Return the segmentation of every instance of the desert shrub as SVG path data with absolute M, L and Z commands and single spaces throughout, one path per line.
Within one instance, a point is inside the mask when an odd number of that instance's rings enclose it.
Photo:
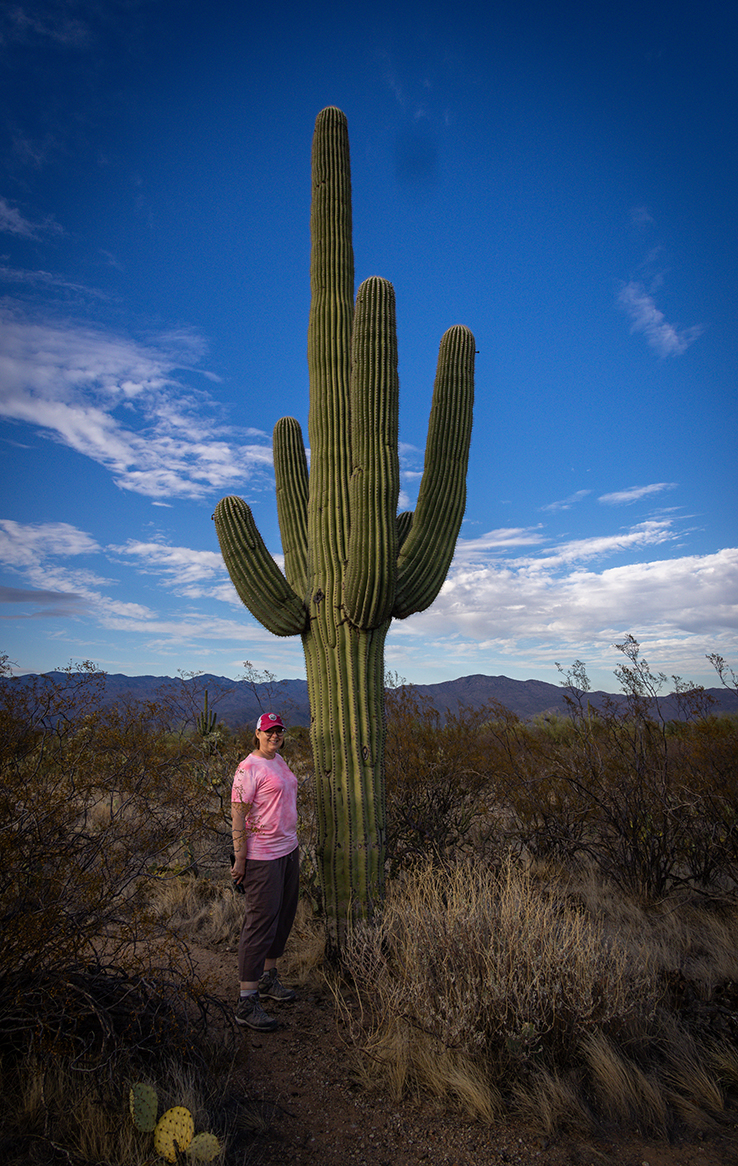
M 0 927 L 0 1040 L 19 1057 L 53 1050 L 77 1065 L 93 1057 L 106 1064 L 140 1046 L 135 1015 L 147 1015 L 136 993 L 158 992 L 162 1009 L 187 1012 L 197 997 L 184 943 L 150 908 L 151 887 L 204 871 L 227 855 L 228 824 L 220 786 L 225 780 L 225 763 L 183 727 L 181 709 L 161 703 L 104 705 L 105 677 L 88 664 L 58 677 L 37 677 L 20 685 L 6 678 L 0 686 Z M 129 1016 L 128 1026 L 112 1024 L 106 999 L 120 993 L 120 1017 Z M 174 1039 L 160 1030 L 158 1049 Z
M 655 1011 L 657 995 L 648 964 L 641 954 L 604 935 L 602 924 L 534 878 L 529 871 L 508 860 L 495 872 L 467 862 L 443 869 L 433 864 L 421 864 L 391 889 L 378 923 L 355 928 L 348 947 L 345 965 L 368 1010 L 368 1029 L 372 1056 L 380 1058 L 389 1027 L 393 1044 L 400 1033 L 406 1045 L 406 1076 L 415 1075 L 415 1045 L 453 1051 L 475 1059 L 495 1084 L 530 1062 L 566 1063 L 585 1034 L 595 1028 L 615 1030 L 636 1013 L 645 1019 Z
M 387 847 L 390 878 L 420 857 L 441 860 L 448 855 L 475 851 L 495 829 L 493 800 L 488 796 L 491 778 L 491 758 L 480 729 L 489 711 L 463 708 L 442 718 L 429 699 L 412 686 L 401 685 L 397 677 L 389 676 L 385 695 L 387 726 L 385 749 L 385 779 L 387 818 Z
M 597 707 L 589 699 L 590 684 L 581 661 L 564 673 L 570 726 L 550 732 L 549 725 L 503 726 L 511 759 L 503 778 L 504 791 L 522 846 L 533 856 L 594 863 L 601 873 L 624 888 L 655 900 L 679 886 L 689 885 L 724 893 L 734 887 L 738 878 L 738 739 L 733 718 L 714 717 L 705 693 L 673 676 L 675 716 L 668 720 L 657 697 L 667 677 L 651 672 L 633 637 L 618 646 L 627 660 L 616 672 L 624 692 L 621 698 L 604 698 Z
M 486 752 L 486 766 L 491 775 L 489 787 L 502 812 L 497 816 L 501 824 L 500 839 L 503 845 L 539 860 L 569 861 L 580 852 L 582 840 L 591 827 L 592 805 L 588 801 L 574 797 L 569 784 L 557 769 L 553 760 L 560 751 L 565 756 L 570 753 L 575 737 L 571 718 L 541 719 L 533 723 L 525 722 L 516 714 L 498 705 L 483 724 L 481 746 Z
M 0 1156 L 4 1162 L 52 1161 L 59 1153 L 76 1162 L 117 1161 L 143 1163 L 147 1154 L 122 1135 L 120 1118 L 131 1079 L 146 1073 L 156 1079 L 177 1069 L 203 1084 L 214 1079 L 209 1030 L 217 1020 L 219 1059 L 227 1048 L 230 1021 L 223 1006 L 197 984 L 181 934 L 151 908 L 152 889 L 166 884 L 202 882 L 228 858 L 230 761 L 221 746 L 192 730 L 192 687 L 168 701 L 105 704 L 105 676 L 87 663 L 60 675 L 0 681 L 0 1033 L 0 1073 L 5 1097 L 14 1099 L 0 1126 Z
M 399 1097 L 414 1091 L 434 1094 L 488 1122 L 512 1107 L 545 1132 L 594 1130 L 609 1122 L 658 1134 L 731 1126 L 736 1117 L 735 1066 L 731 987 L 738 976 L 738 913 L 732 912 L 719 921 L 707 906 L 651 912 L 608 885 L 562 878 L 552 868 L 537 870 L 509 859 L 493 871 L 467 861 L 453 866 L 420 864 L 392 884 L 382 917 L 354 929 L 346 954 L 346 976 L 362 1007 L 351 1031 L 359 1067 L 369 1082 L 379 1080 Z
M 0 956 L 0 974 L 55 966 L 132 949 L 146 924 L 146 882 L 209 863 L 222 848 L 227 825 L 213 757 L 205 759 L 196 739 L 167 729 L 168 708 L 152 704 L 104 706 L 100 700 L 104 677 L 87 666 L 67 674 L 66 682 L 39 676 L 30 685 L 16 686 L 6 680 L 0 688 L 0 915 L 4 939 Z
M 388 874 L 391 879 L 420 857 L 444 860 L 472 854 L 494 863 L 508 849 L 540 861 L 592 865 L 628 893 L 635 892 L 654 900 L 684 885 L 719 896 L 733 893 L 738 883 L 738 718 L 714 715 L 705 691 L 674 676 L 668 706 L 660 698 L 666 675 L 652 672 L 632 636 L 617 646 L 625 659 L 616 672 L 623 693 L 592 702 L 585 666 L 581 661 L 562 671 L 568 715 L 539 717 L 527 722 L 498 703 L 439 714 L 428 698 L 390 675 L 387 688 L 386 786 Z M 723 678 L 731 671 L 720 660 Z

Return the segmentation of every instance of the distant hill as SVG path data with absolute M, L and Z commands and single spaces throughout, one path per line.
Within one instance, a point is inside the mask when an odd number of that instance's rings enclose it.
M 108 674 L 106 678 L 104 704 L 128 701 L 150 701 L 167 694 L 181 694 L 198 708 L 202 707 L 202 691 L 207 689 L 210 708 L 217 711 L 219 720 L 234 729 L 255 723 L 260 712 L 273 708 L 281 712 L 288 724 L 309 725 L 310 719 L 306 680 L 288 679 L 270 685 L 256 685 L 206 673 L 189 680 L 169 677 Z M 427 697 L 434 708 L 443 716 L 457 713 L 460 707 L 475 710 L 497 703 L 524 719 L 538 715 L 566 714 L 565 689 L 561 686 L 535 680 L 520 681 L 501 676 L 487 676 L 478 674 L 436 684 L 411 686 L 420 697 Z M 713 700 L 713 711 L 721 713 L 738 713 L 738 694 L 722 688 L 712 688 L 705 691 Z M 674 696 L 666 695 L 659 700 L 666 719 L 679 716 Z M 599 691 L 588 694 L 588 698 L 595 707 L 606 699 L 621 701 L 623 696 Z M 4 680 L 0 683 L 23 686 L 31 682 L 32 676 L 28 675 Z M 53 671 L 48 676 L 60 681 L 65 674 Z

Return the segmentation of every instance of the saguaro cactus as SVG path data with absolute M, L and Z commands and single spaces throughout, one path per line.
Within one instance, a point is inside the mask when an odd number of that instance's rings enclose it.
M 311 304 L 308 334 L 310 472 L 300 427 L 295 418 L 281 418 L 274 430 L 274 461 L 278 512 L 285 562 L 284 575 L 266 548 L 245 502 L 232 496 L 219 501 L 214 517 L 223 556 L 238 594 L 255 617 L 277 636 L 301 634 L 306 659 L 319 830 L 318 857 L 330 937 L 339 946 L 343 929 L 351 914 L 370 914 L 383 892 L 386 829 L 383 769 L 384 715 L 384 644 L 390 621 L 425 609 L 434 601 L 449 569 L 465 506 L 465 484 L 472 419 L 475 338 L 466 327 L 452 326 L 441 339 L 422 481 L 415 511 L 397 515 L 399 489 L 397 353 L 394 292 L 391 283 L 373 276 L 359 286 L 355 307 L 348 130 L 345 114 L 329 107 L 318 114 L 313 141 L 311 235 Z

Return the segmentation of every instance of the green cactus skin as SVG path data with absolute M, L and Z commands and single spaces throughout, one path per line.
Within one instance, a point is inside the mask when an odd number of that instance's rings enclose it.
M 210 1133 L 203 1132 L 197 1134 L 193 1139 L 186 1152 L 187 1158 L 193 1161 L 206 1162 L 211 1162 L 217 1157 L 221 1150 L 221 1147 L 217 1137 Z
M 278 421 L 274 431 L 274 461 L 278 515 L 285 559 L 284 576 L 266 549 L 246 503 L 232 496 L 219 502 L 214 516 L 223 557 L 239 596 L 255 617 L 276 635 L 301 634 L 306 659 L 318 818 L 318 858 L 331 947 L 339 949 L 344 928 L 353 916 L 369 915 L 383 895 L 386 826 L 383 769 L 384 717 L 384 642 L 392 618 L 404 618 L 429 606 L 438 594 L 451 562 L 465 506 L 465 486 L 472 418 L 475 340 L 468 328 L 455 325 L 442 337 L 430 418 L 425 464 L 416 510 L 397 515 L 399 490 L 397 353 L 394 292 L 390 283 L 372 276 L 359 287 L 355 307 L 348 130 L 344 113 L 331 107 L 318 114 L 313 142 L 311 232 L 311 307 L 308 333 L 310 471 L 299 423 L 291 417 Z
M 158 1099 L 156 1090 L 151 1086 L 139 1081 L 131 1087 L 129 1095 L 129 1106 L 132 1119 L 137 1129 L 143 1132 L 152 1132 L 155 1128 L 157 1120 Z
M 194 1123 L 191 1112 L 186 1108 L 181 1106 L 175 1106 L 164 1113 L 154 1129 L 154 1147 L 157 1153 L 170 1162 L 176 1162 L 178 1151 L 186 1151 L 192 1141 L 194 1132 Z

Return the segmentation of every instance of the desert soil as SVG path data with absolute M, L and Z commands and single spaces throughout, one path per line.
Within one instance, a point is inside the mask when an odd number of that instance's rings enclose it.
M 363 1088 L 353 1071 L 353 1054 L 327 988 L 316 975 L 290 1004 L 265 1003 L 266 1010 L 279 1019 L 278 1031 L 260 1035 L 248 1029 L 240 1031 L 234 1082 L 243 1099 L 239 1109 L 238 1160 L 246 1166 L 497 1166 L 504 1163 L 543 1166 L 735 1166 L 738 1161 L 738 1131 L 672 1144 L 612 1132 L 597 1140 L 546 1138 L 511 1118 L 490 1127 L 440 1107 L 433 1099 L 396 1101 L 384 1092 Z M 236 952 L 220 949 L 195 951 L 199 970 L 211 993 L 231 1006 L 235 1003 Z

